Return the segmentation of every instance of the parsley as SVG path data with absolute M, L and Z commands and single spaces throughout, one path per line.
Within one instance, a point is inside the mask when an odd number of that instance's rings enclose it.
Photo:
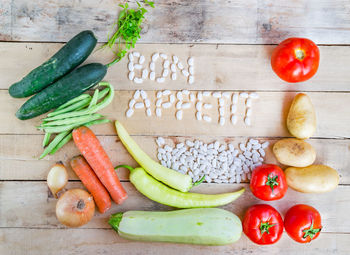
M 114 45 L 117 44 L 117 51 L 114 51 L 116 55 L 115 59 L 107 65 L 108 67 L 118 62 L 126 55 L 127 51 L 134 47 L 138 39 L 141 38 L 140 33 L 142 29 L 141 25 L 144 19 L 144 14 L 148 11 L 137 1 L 138 9 L 130 9 L 128 3 L 118 5 L 124 10 L 120 11 L 118 20 L 113 24 L 114 28 L 117 24 L 117 30 L 112 37 L 108 36 L 108 41 L 103 47 L 109 46 L 108 47 L 113 50 Z M 149 5 L 150 7 L 154 8 L 154 2 L 144 0 L 145 4 Z

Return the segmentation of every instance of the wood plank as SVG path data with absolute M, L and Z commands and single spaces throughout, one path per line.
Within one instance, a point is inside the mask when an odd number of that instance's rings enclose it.
M 187 69 L 187 60 L 190 55 L 194 57 L 195 81 L 191 86 L 187 83 L 185 77 L 178 71 L 178 79 L 174 82 L 168 77 L 163 84 L 147 79 L 141 84 L 136 84 L 128 79 L 127 59 L 125 58 L 119 63 L 111 67 L 105 79 L 111 82 L 117 90 L 145 89 L 150 90 L 164 89 L 219 90 L 246 90 L 269 91 L 273 90 L 282 91 L 349 91 L 348 81 L 350 80 L 350 74 L 345 64 L 350 58 L 350 47 L 346 46 L 338 47 L 320 46 L 321 61 L 319 70 L 315 77 L 303 83 L 297 84 L 288 84 L 277 77 L 273 72 L 270 65 L 270 55 L 275 46 L 259 45 L 216 45 L 192 44 L 188 45 L 168 44 L 138 44 L 136 50 L 140 52 L 145 56 L 146 60 L 143 66 L 149 68 L 148 65 L 154 52 L 162 52 L 170 56 L 177 55 Z M 0 76 L 0 89 L 6 89 L 13 83 L 19 80 L 30 71 L 53 55 L 63 45 L 55 43 L 0 43 L 0 73 L 5 74 Z M 114 57 L 110 50 L 96 51 L 89 57 L 88 62 L 98 62 L 107 63 Z M 157 60 L 156 65 L 157 76 L 161 74 L 161 61 Z M 137 77 L 142 76 L 137 72 Z
M 151 43 L 157 42 L 168 43 L 191 43 L 195 42 L 208 43 L 270 44 L 280 42 L 282 39 L 293 36 L 309 37 L 318 43 L 327 44 L 348 44 L 350 20 L 348 14 L 350 10 L 349 2 L 345 0 L 325 1 L 313 0 L 296 2 L 285 0 L 272 4 L 262 0 L 236 1 L 202 1 L 166 0 L 156 3 L 156 8 L 147 13 L 141 41 Z M 0 39 L 18 41 L 67 41 L 75 34 L 84 29 L 93 29 L 100 41 L 105 41 L 111 25 L 115 20 L 120 9 L 117 4 L 122 1 L 107 0 L 97 3 L 92 0 L 79 1 L 59 0 L 47 1 L 6 0 L 0 5 L 0 9 L 5 20 L 11 20 L 7 25 L 0 27 Z
M 176 111 L 175 102 L 170 109 L 164 109 L 161 117 L 155 117 L 155 103 L 156 91 L 148 91 L 148 97 L 151 102 L 152 117 L 146 116 L 144 109 L 136 110 L 134 114 L 131 118 L 126 118 L 125 113 L 127 111 L 129 101 L 132 97 L 134 91 L 116 91 L 115 97 L 111 105 L 110 105 L 100 112 L 112 120 L 117 119 L 122 122 L 130 133 L 134 135 L 166 135 L 179 136 L 183 135 L 190 136 L 201 136 L 209 134 L 213 136 L 252 136 L 275 137 L 290 136 L 285 126 L 285 119 L 292 101 L 296 93 L 292 92 L 259 92 L 260 98 L 252 101 L 252 126 L 246 126 L 243 121 L 245 113 L 245 106 L 244 99 L 240 98 L 237 105 L 237 110 L 238 122 L 234 126 L 230 121 L 230 103 L 226 98 L 225 109 L 226 124 L 221 127 L 218 123 L 218 100 L 213 97 L 204 98 L 203 102 L 208 102 L 213 104 L 213 108 L 209 110 L 204 110 L 203 114 L 209 114 L 213 119 L 211 123 L 196 120 L 195 113 L 196 113 L 194 105 L 189 109 L 184 110 L 183 119 L 180 121 L 176 119 L 175 114 Z M 350 93 L 340 93 L 308 92 L 316 109 L 318 122 L 317 126 L 317 130 L 313 137 L 334 138 L 348 138 L 350 133 L 350 116 L 348 113 L 348 105 L 350 102 Z M 0 134 L 42 134 L 34 128 L 40 124 L 40 117 L 25 121 L 18 120 L 14 114 L 26 99 L 15 99 L 8 96 L 7 91 L 0 91 L 0 102 L 2 102 L 2 110 L 0 114 Z M 108 124 L 96 127 L 97 134 L 111 135 L 115 135 L 114 125 Z M 339 102 L 342 102 L 343 106 L 339 107 Z
M 1 193 L 0 198 L 1 209 L 0 214 L 0 228 L 10 227 L 29 228 L 66 228 L 58 222 L 55 215 L 55 205 L 57 200 L 53 198 L 49 191 L 45 182 L 0 182 Z M 268 202 L 284 215 L 291 206 L 300 203 L 308 204 L 317 208 L 322 216 L 323 232 L 338 232 L 350 233 L 350 223 L 348 220 L 348 205 L 350 201 L 350 186 L 340 186 L 332 192 L 321 194 L 306 194 L 297 192 L 289 189 L 284 198 L 278 201 Z M 94 218 L 86 225 L 81 228 L 108 228 L 107 220 L 110 214 L 130 210 L 169 210 L 171 208 L 152 201 L 140 194 L 130 182 L 122 182 L 128 194 L 129 198 L 121 205 L 114 204 L 109 211 L 102 215 L 96 212 Z M 252 205 L 265 202 L 254 197 L 250 191 L 248 184 L 203 184 L 192 189 L 193 192 L 213 194 L 238 190 L 243 187 L 247 188 L 245 193 L 234 202 L 223 207 L 223 208 L 233 212 L 242 219 L 246 209 Z M 67 186 L 68 189 L 82 187 L 81 182 L 70 182 Z
M 282 250 L 284 255 L 292 255 L 299 254 L 302 250 L 302 254 L 315 255 L 323 254 L 326 255 L 348 255 L 350 252 L 348 242 L 350 235 L 341 233 L 322 233 L 319 238 L 307 245 L 293 242 L 285 233 L 279 242 L 271 246 L 262 246 L 254 245 L 244 234 L 237 243 L 224 246 L 206 246 L 164 243 L 136 242 L 125 240 L 121 238 L 111 229 L 71 229 L 67 230 L 59 229 L 12 229 L 4 228 L 0 233 L 0 251 L 2 254 L 15 255 L 19 254 L 52 255 L 69 254 L 73 255 L 80 254 L 113 254 L 117 253 L 122 255 L 137 254 L 141 255 L 148 254 L 162 255 L 164 254 L 175 255 L 180 254 L 184 255 L 201 254 L 230 254 L 235 255 L 262 254 L 260 255 L 278 254 Z
M 37 159 L 42 152 L 41 143 L 43 136 L 39 135 L 0 135 L 0 180 L 46 180 L 48 169 L 56 162 L 63 161 L 68 170 L 70 180 L 79 180 L 69 166 L 69 160 L 74 156 L 79 154 L 79 150 L 75 147 L 73 142 L 68 143 L 65 147 L 52 156 L 48 156 L 42 160 Z M 312 139 L 308 141 L 317 151 L 317 158 L 315 164 L 326 164 L 338 170 L 341 177 L 340 184 L 350 184 L 350 175 L 348 169 L 350 165 L 350 140 L 316 139 Z M 116 136 L 99 136 L 98 138 L 112 160 L 113 165 L 126 164 L 137 166 L 137 163 L 134 161 Z M 155 137 L 151 136 L 133 136 L 135 140 L 145 151 L 149 155 L 154 159 L 158 161 L 156 157 L 157 146 L 155 142 Z M 248 138 L 242 137 L 220 137 L 204 136 L 198 138 L 208 143 L 217 140 L 221 143 L 231 143 L 238 147 L 239 142 L 246 142 Z M 265 141 L 269 141 L 270 145 L 266 152 L 265 162 L 268 163 L 278 164 L 272 152 L 272 146 L 277 139 L 266 138 L 258 140 Z M 166 143 L 172 147 L 174 143 L 183 142 L 187 139 L 194 139 L 199 137 L 170 137 L 166 136 Z M 128 180 L 128 171 L 121 169 L 117 171 L 121 180 Z M 28 147 L 32 149 L 28 153 Z

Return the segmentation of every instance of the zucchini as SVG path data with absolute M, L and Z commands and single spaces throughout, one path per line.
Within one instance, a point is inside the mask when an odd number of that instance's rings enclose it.
M 82 93 L 95 85 L 103 79 L 107 71 L 107 67 L 99 63 L 91 63 L 78 68 L 73 71 L 32 97 L 20 107 L 16 114 L 17 118 L 23 120 L 32 118 L 47 112 L 82 94 Z
M 136 211 L 130 211 L 123 213 L 117 213 L 110 216 L 109 223 L 113 229 L 117 231 L 122 238 L 139 241 L 149 241 L 166 242 L 185 243 L 205 245 L 224 245 L 234 243 L 240 239 L 242 231 L 242 225 L 240 219 L 234 214 L 225 210 L 217 208 L 200 208 L 196 209 L 186 209 L 166 212 Z
M 65 75 L 86 60 L 93 50 L 96 45 L 97 41 L 92 31 L 86 30 L 88 31 L 82 31 L 65 44 L 58 52 L 47 61 L 32 71 L 20 81 L 10 86 L 9 93 L 12 97 L 18 98 L 27 97 L 40 91 L 60 78 Z

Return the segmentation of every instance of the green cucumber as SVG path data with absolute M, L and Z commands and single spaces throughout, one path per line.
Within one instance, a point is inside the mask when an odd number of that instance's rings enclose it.
M 117 231 L 122 238 L 139 241 L 171 242 L 196 244 L 205 245 L 224 245 L 234 243 L 240 239 L 242 231 L 242 224 L 239 218 L 234 214 L 225 210 L 217 208 L 199 208 L 197 209 L 187 209 L 174 211 L 164 212 L 129 211 L 124 213 L 119 213 L 111 215 L 109 223 L 113 229 Z
M 9 89 L 9 94 L 13 97 L 18 98 L 27 97 L 40 91 L 60 78 L 68 73 L 86 60 L 93 50 L 96 45 L 97 41 L 92 31 L 87 30 L 79 33 L 69 41 L 53 56 L 47 61 L 33 70 L 19 82 L 13 84 Z
M 16 115 L 19 119 L 23 120 L 32 118 L 47 112 L 57 107 L 78 96 L 101 81 L 107 72 L 107 67 L 99 63 L 94 63 L 85 65 L 74 70 L 37 94 L 32 97 L 26 102 L 21 107 L 17 112 Z

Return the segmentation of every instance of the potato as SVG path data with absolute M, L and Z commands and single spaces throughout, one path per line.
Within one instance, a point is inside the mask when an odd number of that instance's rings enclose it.
M 273 147 L 273 152 L 275 156 L 279 162 L 285 165 L 297 167 L 305 167 L 311 165 L 315 161 L 316 157 L 316 153 L 313 147 L 305 141 L 293 138 L 283 139 L 275 143 Z
M 300 192 L 307 193 L 319 193 L 328 192 L 336 188 L 339 182 L 339 176 L 336 170 L 328 166 L 324 165 L 313 165 L 303 168 L 290 167 L 285 170 L 285 174 L 287 181 L 288 185 L 292 188 Z
M 290 133 L 295 137 L 301 139 L 306 139 L 312 136 L 316 129 L 316 114 L 314 108 L 310 99 L 306 94 L 300 93 L 295 96 L 295 97 L 290 108 L 287 119 L 287 127 Z

